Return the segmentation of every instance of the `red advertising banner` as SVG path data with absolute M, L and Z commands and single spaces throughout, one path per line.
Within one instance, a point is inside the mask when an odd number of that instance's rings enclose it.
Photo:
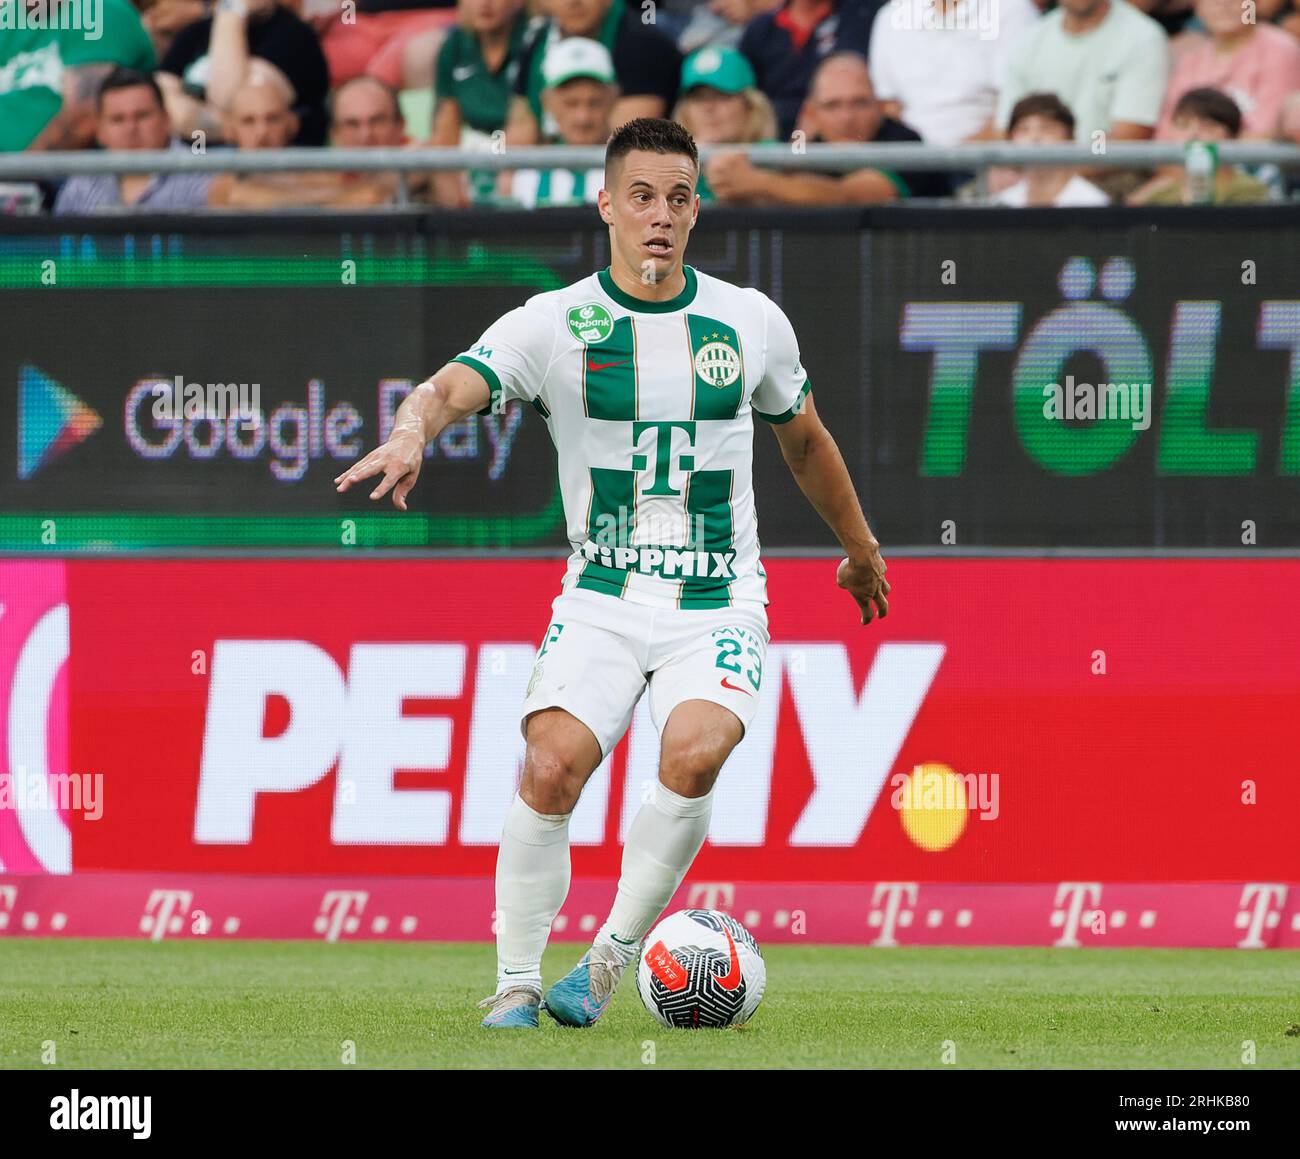
M 896 560 L 892 613 L 864 629 L 848 596 L 834 586 L 834 560 L 770 561 L 771 637 L 757 717 L 720 778 L 709 837 L 690 880 L 761 882 L 1061 883 L 1066 882 L 1283 882 L 1300 880 L 1300 626 L 1294 613 L 1300 560 Z M 67 774 L 59 810 L 0 809 L 0 868 L 270 875 L 492 877 L 498 834 L 520 770 L 519 707 L 562 570 L 554 561 L 85 561 L 1 564 L 0 675 L 7 691 L 8 754 L 28 753 L 26 776 Z M 623 836 L 656 769 L 657 737 L 643 702 L 624 741 L 591 781 L 571 822 L 574 877 L 616 878 Z M 33 728 L 38 705 L 50 706 L 40 743 L 12 731 Z
M 1110 883 L 1069 881 L 1050 884 L 712 881 L 691 873 L 665 910 L 701 907 L 731 912 L 762 943 L 962 946 L 1300 948 L 1300 883 Z M 494 935 L 494 884 L 491 878 L 340 877 L 88 872 L 69 875 L 0 875 L 0 937 L 133 937 L 154 940 L 237 939 L 489 941 Z M 575 878 L 551 930 L 555 940 L 588 941 L 608 914 L 617 884 L 611 879 Z

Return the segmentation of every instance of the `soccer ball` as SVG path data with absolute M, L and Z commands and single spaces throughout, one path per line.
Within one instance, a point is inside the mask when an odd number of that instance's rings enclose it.
M 664 1027 L 715 1028 L 742 1025 L 753 1015 L 763 997 L 766 981 L 766 968 L 759 946 L 746 928 L 733 917 L 715 910 L 689 909 L 676 912 L 659 923 L 647 937 L 640 958 L 637 976 L 638 991 L 646 1008 Z

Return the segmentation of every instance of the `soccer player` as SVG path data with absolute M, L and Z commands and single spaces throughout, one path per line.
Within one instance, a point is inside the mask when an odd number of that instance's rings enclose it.
M 496 869 L 498 981 L 483 1026 L 536 1028 L 541 1008 L 561 1024 L 585 1028 L 600 1018 L 622 974 L 687 872 L 708 832 L 714 781 L 755 713 L 768 634 L 752 482 L 752 414 L 770 424 L 799 486 L 847 552 L 836 579 L 856 600 L 863 625 L 888 612 L 886 568 L 836 444 L 816 413 L 791 322 L 757 289 L 736 287 L 684 264 L 685 248 L 699 211 L 697 149 L 689 133 L 671 120 L 640 118 L 626 123 L 608 141 L 598 209 L 610 232 L 611 265 L 566 288 L 535 295 L 491 325 L 479 340 L 414 389 L 398 410 L 390 439 L 335 479 L 339 491 L 382 473 L 371 495 L 405 510 L 427 443 L 452 422 L 522 399 L 540 412 L 556 445 L 571 556 L 526 692 L 521 724 L 526 746 L 522 779 L 505 821 Z M 661 742 L 659 780 L 629 829 L 616 896 L 608 919 L 574 969 L 542 995 L 541 960 L 551 926 L 570 888 L 569 820 L 586 781 L 620 740 L 645 689 Z

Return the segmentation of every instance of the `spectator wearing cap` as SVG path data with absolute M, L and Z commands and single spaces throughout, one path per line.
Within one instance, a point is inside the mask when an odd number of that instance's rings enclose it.
M 1242 136 L 1267 139 L 1273 132 L 1284 97 L 1300 89 L 1300 42 L 1276 26 L 1265 23 L 1246 22 L 1241 0 L 1197 0 L 1194 11 L 1209 35 L 1194 41 L 1180 53 L 1174 61 L 1156 136 L 1163 141 L 1176 138 L 1172 113 L 1182 95 L 1192 89 L 1215 88 L 1229 95 L 1242 111 Z
M 711 157 L 707 168 L 709 181 L 719 201 L 735 204 L 782 205 L 858 205 L 884 203 L 912 197 L 946 197 L 951 191 L 948 179 L 941 173 L 895 171 L 870 166 L 846 173 L 819 173 L 803 169 L 786 172 L 755 167 L 742 153 L 727 153 Z M 819 66 L 801 116 L 814 141 L 830 143 L 920 142 L 919 134 L 885 115 L 872 90 L 867 61 L 856 52 L 832 55 Z
M 776 126 L 775 114 L 768 99 L 758 88 L 750 63 L 738 50 L 711 46 L 697 50 L 684 63 L 681 84 L 682 95 L 672 117 L 685 127 L 699 145 L 750 144 L 775 140 Z M 708 162 L 701 169 L 696 191 L 703 201 L 715 200 L 715 195 L 707 181 Z
M 676 99 L 682 57 L 673 42 L 652 24 L 642 23 L 640 6 L 634 8 L 625 0 L 538 0 L 538 6 L 548 17 L 535 28 L 523 50 L 508 119 L 506 138 L 508 144 L 533 144 L 557 134 L 556 126 L 548 120 L 540 98 L 545 85 L 541 66 L 548 52 L 561 38 L 578 37 L 600 41 L 610 54 L 620 94 L 611 117 L 611 131 L 637 117 L 666 117 Z
M 739 46 L 753 67 L 760 89 L 770 98 L 776 112 L 780 137 L 789 138 L 794 131 L 817 67 L 829 56 L 850 50 L 867 57 L 874 18 L 883 0 L 786 0 L 775 10 L 755 17 L 746 27 Z
M 1029 167 L 1016 183 L 998 193 L 993 199 L 996 204 L 1015 207 L 1036 206 L 1081 207 L 1107 205 L 1111 201 L 1103 191 L 1080 175 L 1077 169 L 1069 167 Z M 1072 142 L 1075 130 L 1073 113 L 1053 93 L 1029 94 L 1021 99 L 1012 110 L 1008 138 L 1013 143 L 1021 145 L 1054 145 Z
M 1011 110 L 1020 99 L 1032 93 L 1053 92 L 1072 111 L 1076 121 L 1075 137 L 1081 143 L 1092 144 L 1095 133 L 1103 132 L 1110 141 L 1151 139 L 1158 119 L 1169 71 L 1169 47 L 1161 26 L 1124 0 L 1060 0 L 1060 6 L 1033 24 L 1013 48 L 999 99 L 999 125 L 1007 126 Z
M 522 0 L 461 0 L 459 8 L 460 22 L 449 32 L 436 61 L 431 145 L 489 151 L 494 134 L 505 130 L 510 99 L 529 25 Z M 472 170 L 467 173 L 442 171 L 432 175 L 438 203 L 451 207 L 492 202 L 499 174 L 492 170 Z
M 871 34 L 869 62 L 873 87 L 887 114 L 909 125 L 928 143 L 947 146 L 974 139 L 986 139 L 1002 135 L 995 125 L 998 92 L 1012 46 L 1041 15 L 1031 0 L 1001 0 L 993 5 L 985 0 L 896 0 L 877 12 Z
M 1194 141 L 1216 143 L 1236 139 L 1241 133 L 1242 113 L 1230 96 L 1212 88 L 1190 90 L 1180 98 L 1173 110 L 1174 137 L 1185 144 Z M 1215 204 L 1251 204 L 1271 200 L 1272 194 L 1268 186 L 1235 166 L 1218 162 L 1212 199 Z M 1177 166 L 1163 170 L 1128 198 L 1128 204 L 1181 205 L 1191 201 L 1185 168 Z
M 211 174 L 163 174 L 83 175 L 70 178 L 60 189 L 52 211 L 56 214 L 86 214 L 127 210 L 182 211 L 203 207 L 207 202 Z M 96 142 L 110 152 L 169 149 L 187 153 L 186 145 L 173 139 L 161 92 L 153 77 L 137 70 L 118 68 L 107 76 L 97 95 Z
M 566 38 L 555 43 L 547 52 L 543 65 L 544 88 L 542 94 L 544 110 L 557 127 L 556 143 L 575 146 L 604 144 L 609 138 L 611 117 L 618 95 L 612 58 L 602 43 L 584 38 Z M 528 208 L 595 203 L 604 180 L 603 166 L 586 169 L 523 169 L 512 172 L 509 199 Z

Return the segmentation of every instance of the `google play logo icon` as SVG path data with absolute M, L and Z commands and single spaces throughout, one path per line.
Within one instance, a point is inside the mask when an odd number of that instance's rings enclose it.
M 18 477 L 27 480 L 51 460 L 92 435 L 103 424 L 100 415 L 57 382 L 32 365 L 26 364 L 20 368 L 18 399 L 19 412 L 18 431 Z

